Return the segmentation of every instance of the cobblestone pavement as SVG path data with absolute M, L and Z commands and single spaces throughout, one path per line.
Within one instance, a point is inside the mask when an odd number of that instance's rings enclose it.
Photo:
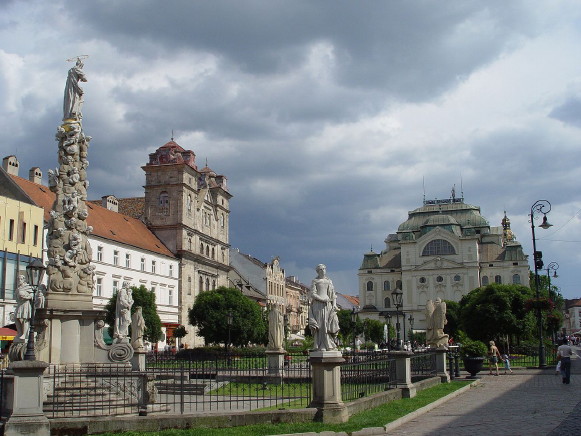
M 571 385 L 563 384 L 560 375 L 556 375 L 554 368 L 543 370 L 515 370 L 512 374 L 496 376 L 489 375 L 485 370 L 480 383 L 465 393 L 392 430 L 387 434 L 412 436 L 427 435 L 504 435 L 581 435 L 581 366 L 581 348 L 574 348 L 577 355 L 572 362 L 572 370 Z

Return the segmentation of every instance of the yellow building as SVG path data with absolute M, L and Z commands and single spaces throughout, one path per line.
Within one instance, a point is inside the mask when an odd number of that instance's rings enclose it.
M 43 241 L 43 228 L 44 210 L 34 205 L 33 200 L 28 197 L 7 174 L 17 170 L 18 162 L 14 156 L 10 156 L 4 159 L 2 169 L 0 169 L 0 327 L 14 323 L 9 317 L 15 306 L 14 294 L 18 274 L 25 274 L 26 267 L 33 259 L 42 259 Z M 37 167 L 33 168 L 30 173 L 35 177 L 42 177 Z

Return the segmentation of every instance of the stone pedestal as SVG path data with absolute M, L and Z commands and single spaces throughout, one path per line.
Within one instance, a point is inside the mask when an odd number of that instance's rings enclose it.
M 312 351 L 309 358 L 312 368 L 313 398 L 309 407 L 317 408 L 316 420 L 328 423 L 339 423 L 348 421 L 348 412 L 341 398 L 340 369 L 340 364 L 345 361 L 339 351 Z
M 50 434 L 50 426 L 49 421 L 43 413 L 43 379 L 42 375 L 48 366 L 47 362 L 37 361 L 19 361 L 10 363 L 8 371 L 14 373 L 14 379 L 12 397 L 12 413 L 5 425 L 4 430 L 4 435 L 8 436 L 19 435 L 32 435 L 45 436 Z
M 285 349 L 280 349 L 278 350 L 267 350 L 266 353 L 268 361 L 268 374 L 271 375 L 278 376 L 282 375 L 284 361 Z
M 105 363 L 109 361 L 106 351 L 95 347 L 95 332 L 97 324 L 104 321 L 106 315 L 106 311 L 93 310 L 54 309 L 38 309 L 36 313 L 36 329 L 38 333 L 36 341 L 36 350 L 38 359 L 54 364 L 81 363 L 95 363 L 100 362 Z
M 135 371 L 145 371 L 146 355 L 146 354 L 145 350 L 135 350 L 133 355 L 131 358 L 131 362 L 132 370 Z
M 402 390 L 402 398 L 412 398 L 416 396 L 416 389 L 411 380 L 411 356 L 413 356 L 413 352 L 403 351 L 390 352 L 390 356 L 395 357 L 397 386 Z
M 449 373 L 447 369 L 446 361 L 447 351 L 446 349 L 437 349 L 436 352 L 436 366 L 437 374 L 441 379 L 443 383 L 447 383 L 450 381 L 450 377 Z

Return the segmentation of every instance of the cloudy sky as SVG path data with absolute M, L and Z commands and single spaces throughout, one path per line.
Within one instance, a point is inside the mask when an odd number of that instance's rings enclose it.
M 428 199 L 449 197 L 453 184 L 470 204 L 478 205 L 491 225 L 499 225 L 505 209 L 512 221 L 514 232 L 528 254 L 532 252 L 529 213 L 534 201 L 547 198 L 552 204 L 550 231 L 536 230 L 545 260 L 560 263 L 558 285 L 566 298 L 581 297 L 581 287 L 575 277 L 581 261 L 581 166 L 581 0 L 495 1 L 257 1 L 108 1 L 74 2 L 34 0 L 20 1 L 2 0 L 0 9 L 0 150 L 3 156 L 17 154 L 24 177 L 33 165 L 46 170 L 57 165 L 54 133 L 62 118 L 62 99 L 67 70 L 72 66 L 66 59 L 87 53 L 83 130 L 93 137 L 89 158 L 90 198 L 113 194 L 119 197 L 142 196 L 147 155 L 173 137 L 183 148 L 195 150 L 199 164 L 227 176 L 232 195 L 230 244 L 266 262 L 278 255 L 288 274 L 310 283 L 317 263 L 325 263 L 338 290 L 357 295 L 357 274 L 364 252 L 383 249 L 385 237 L 407 218 L 407 212 L 421 206 L 424 194 Z

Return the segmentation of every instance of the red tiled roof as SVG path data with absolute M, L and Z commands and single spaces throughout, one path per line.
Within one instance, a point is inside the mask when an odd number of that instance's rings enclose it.
M 153 252 L 171 257 L 175 257 L 171 252 L 140 220 L 112 211 L 90 202 L 86 202 L 89 213 L 87 220 L 87 224 L 93 227 L 93 235 Z M 56 196 L 48 187 L 34 183 L 20 177 L 10 175 L 17 185 L 35 202 L 37 206 L 44 208 L 44 218 L 46 222 L 50 219 L 50 212 Z
M 359 306 L 359 298 L 354 296 L 343 294 L 341 294 L 342 296 L 355 306 Z

